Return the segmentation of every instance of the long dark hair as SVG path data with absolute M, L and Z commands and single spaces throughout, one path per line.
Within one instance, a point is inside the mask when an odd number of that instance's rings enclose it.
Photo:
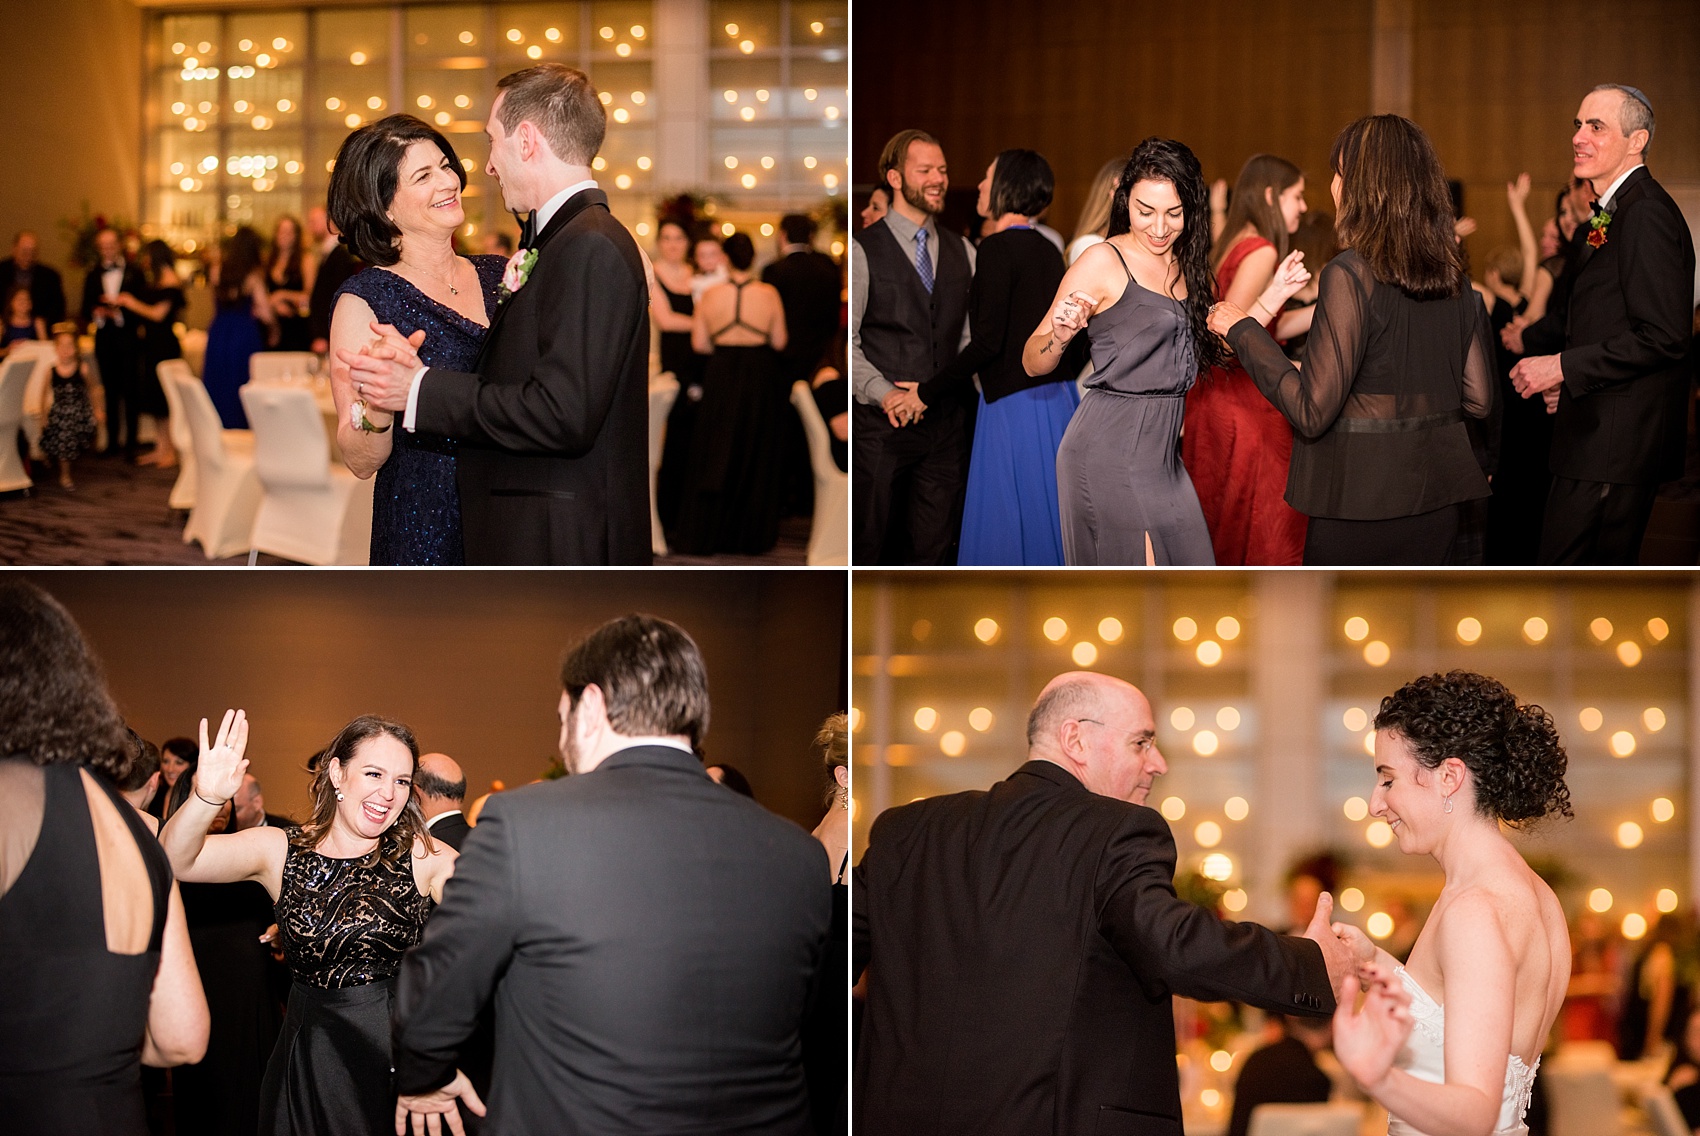
M 227 304 L 235 303 L 244 293 L 246 283 L 250 276 L 263 268 L 263 246 L 260 236 L 250 227 L 242 226 L 222 242 L 216 295 L 218 300 Z
M 291 843 L 299 847 L 314 849 L 329 835 L 337 810 L 337 790 L 329 775 L 333 760 L 345 768 L 352 761 L 359 746 L 367 740 L 386 735 L 402 743 L 412 756 L 414 774 L 418 769 L 419 749 L 414 733 L 404 724 L 374 715 L 361 715 L 344 726 L 326 747 L 308 761 L 308 770 L 313 776 L 310 792 L 313 802 L 311 818 L 291 834 Z M 415 793 L 410 788 L 408 799 L 394 823 L 380 835 L 378 846 L 362 861 L 368 863 L 382 861 L 392 866 L 409 864 L 414 842 L 423 839 L 428 855 L 433 845 Z
M 20 757 L 37 765 L 86 764 L 115 782 L 125 779 L 131 763 L 129 733 L 107 689 L 99 664 L 69 613 L 47 593 L 28 581 L 16 578 L 0 580 L 0 757 Z
M 1182 203 L 1183 228 L 1175 243 L 1174 254 L 1186 283 L 1188 296 L 1185 302 L 1197 368 L 1201 371 L 1225 361 L 1225 346 L 1208 328 L 1209 309 L 1214 301 L 1214 282 L 1210 267 L 1211 236 L 1209 218 L 1208 191 L 1198 159 L 1184 143 L 1152 136 L 1138 144 L 1120 176 L 1112 203 L 1107 239 L 1131 232 L 1129 198 L 1132 187 L 1142 180 L 1169 182 Z
M 290 274 L 299 274 L 302 270 L 302 263 L 305 232 L 299 220 L 290 214 L 281 214 L 274 223 L 273 234 L 266 253 L 266 267 L 269 286 L 271 282 L 271 272 L 279 260 L 281 248 L 278 238 L 278 234 L 284 222 L 288 222 L 293 226 L 295 234 L 295 243 L 288 253 L 285 265 L 286 280 Z
M 1212 265 L 1219 267 L 1242 229 L 1250 223 L 1258 234 L 1275 246 L 1278 264 L 1288 254 L 1289 236 L 1278 202 L 1269 200 L 1264 193 L 1267 188 L 1276 199 L 1304 176 L 1298 166 L 1283 158 L 1267 154 L 1256 154 L 1246 161 L 1235 184 L 1223 228 L 1212 255 Z
M 1416 300 L 1449 298 L 1467 286 L 1467 263 L 1454 231 L 1455 211 L 1443 167 L 1428 137 L 1416 123 L 1395 114 L 1362 117 L 1342 130 L 1333 144 L 1329 165 L 1342 182 L 1336 230 L 1341 245 L 1352 249 L 1367 262 L 1377 280 L 1396 286 Z

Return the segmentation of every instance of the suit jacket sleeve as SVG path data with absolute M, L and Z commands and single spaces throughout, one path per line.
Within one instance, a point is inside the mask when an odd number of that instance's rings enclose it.
M 492 445 L 511 453 L 579 457 L 591 451 L 612 406 L 640 325 L 647 321 L 647 294 L 616 245 L 601 233 L 578 234 L 571 249 L 560 252 L 566 263 L 533 277 L 528 286 L 552 288 L 548 311 L 538 313 L 539 356 L 529 377 L 518 383 L 489 383 L 472 374 L 431 368 L 421 385 L 417 426 L 423 431 Z
M 513 951 L 520 918 L 516 858 L 511 829 L 498 802 L 491 800 L 468 839 L 440 905 L 429 920 L 422 943 L 405 956 L 398 982 L 393 1023 L 394 1061 L 397 1093 L 416 1096 L 440 1088 L 454 1078 L 459 1049 L 470 1035 Z
M 1561 352 L 1564 385 L 1574 398 L 1675 365 L 1685 357 L 1692 331 L 1691 286 L 1692 264 L 1684 265 L 1682 234 L 1685 222 L 1660 199 L 1646 197 L 1621 208 L 1607 239 L 1619 243 L 1618 284 L 1624 298 L 1627 328 L 1599 342 Z
M 1002 349 L 1009 320 L 1014 283 L 1011 259 L 1001 240 L 983 249 L 970 286 L 969 342 L 953 361 L 916 389 L 923 403 L 930 406 L 968 386 L 974 374 L 997 356 Z
M 1224 921 L 1211 912 L 1178 898 L 1172 883 L 1177 858 L 1171 833 L 1155 811 L 1141 808 L 1127 820 L 1107 847 L 1098 869 L 1099 929 L 1134 972 L 1152 998 L 1174 993 L 1202 1001 L 1240 1001 L 1274 1012 L 1316 1015 L 1330 1015 L 1336 1006 L 1320 948 L 1311 940 L 1278 935 L 1255 924 Z

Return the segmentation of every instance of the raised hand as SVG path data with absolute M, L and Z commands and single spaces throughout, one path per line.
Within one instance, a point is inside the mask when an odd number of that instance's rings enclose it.
M 1096 304 L 1092 297 L 1084 292 L 1076 290 L 1056 302 L 1051 314 L 1051 320 L 1054 349 L 1059 349 L 1067 345 L 1079 331 L 1084 329 L 1095 310 Z
M 1512 209 L 1516 210 L 1522 207 L 1528 198 L 1531 188 L 1531 179 L 1529 173 L 1523 172 L 1513 181 L 1507 183 L 1506 189 L 1508 202 Z
M 1333 1021 L 1333 1050 L 1342 1067 L 1363 1087 L 1372 1093 L 1389 1072 L 1412 1027 L 1409 994 L 1390 971 L 1371 963 L 1364 971 L 1368 987 L 1360 1007 L 1351 996 L 1340 998 Z
M 1271 281 L 1257 301 L 1265 310 L 1270 318 L 1279 314 L 1286 302 L 1309 282 L 1311 274 L 1303 264 L 1304 254 L 1299 250 L 1293 250 L 1278 266 Z
M 244 756 L 248 735 L 248 722 L 243 710 L 226 710 L 215 740 L 209 743 L 208 720 L 203 718 L 200 724 L 200 753 L 193 788 L 208 804 L 221 805 L 234 797 L 241 786 L 249 765 Z
M 398 1096 L 395 1114 L 395 1136 L 407 1136 L 407 1126 L 410 1117 L 413 1136 L 440 1136 L 444 1116 L 452 1136 L 464 1136 L 464 1127 L 455 1102 L 462 1099 L 469 1111 L 481 1117 L 486 1115 L 486 1108 L 465 1074 L 457 1069 L 453 1080 L 434 1092 L 417 1096 Z

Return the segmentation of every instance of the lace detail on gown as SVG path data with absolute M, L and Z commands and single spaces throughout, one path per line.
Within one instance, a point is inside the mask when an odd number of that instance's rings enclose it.
M 1403 967 L 1395 967 L 1404 989 L 1410 994 L 1413 1029 L 1405 1045 L 1395 1059 L 1394 1065 L 1417 1079 L 1437 1084 L 1444 1083 L 1444 1007 L 1433 1000 Z M 1527 1066 L 1517 1054 L 1508 1056 L 1500 1113 L 1492 1136 L 1527 1136 L 1528 1130 L 1524 1122 L 1540 1060 L 1538 1056 L 1533 1066 Z M 1389 1117 L 1388 1136 L 1423 1136 L 1419 1131 L 1395 1117 Z
M 281 890 L 275 906 L 286 962 L 296 981 L 330 991 L 385 981 L 397 975 L 405 951 L 418 943 L 435 903 L 419 891 L 410 865 L 391 866 L 379 860 L 332 858 L 291 843 L 287 852 Z

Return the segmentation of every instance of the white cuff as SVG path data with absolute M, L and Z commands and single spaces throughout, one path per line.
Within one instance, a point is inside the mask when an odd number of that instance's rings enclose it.
M 413 377 L 402 422 L 403 428 L 410 432 L 414 432 L 416 428 L 417 402 L 422 379 L 430 367 L 426 366 L 421 366 Z

